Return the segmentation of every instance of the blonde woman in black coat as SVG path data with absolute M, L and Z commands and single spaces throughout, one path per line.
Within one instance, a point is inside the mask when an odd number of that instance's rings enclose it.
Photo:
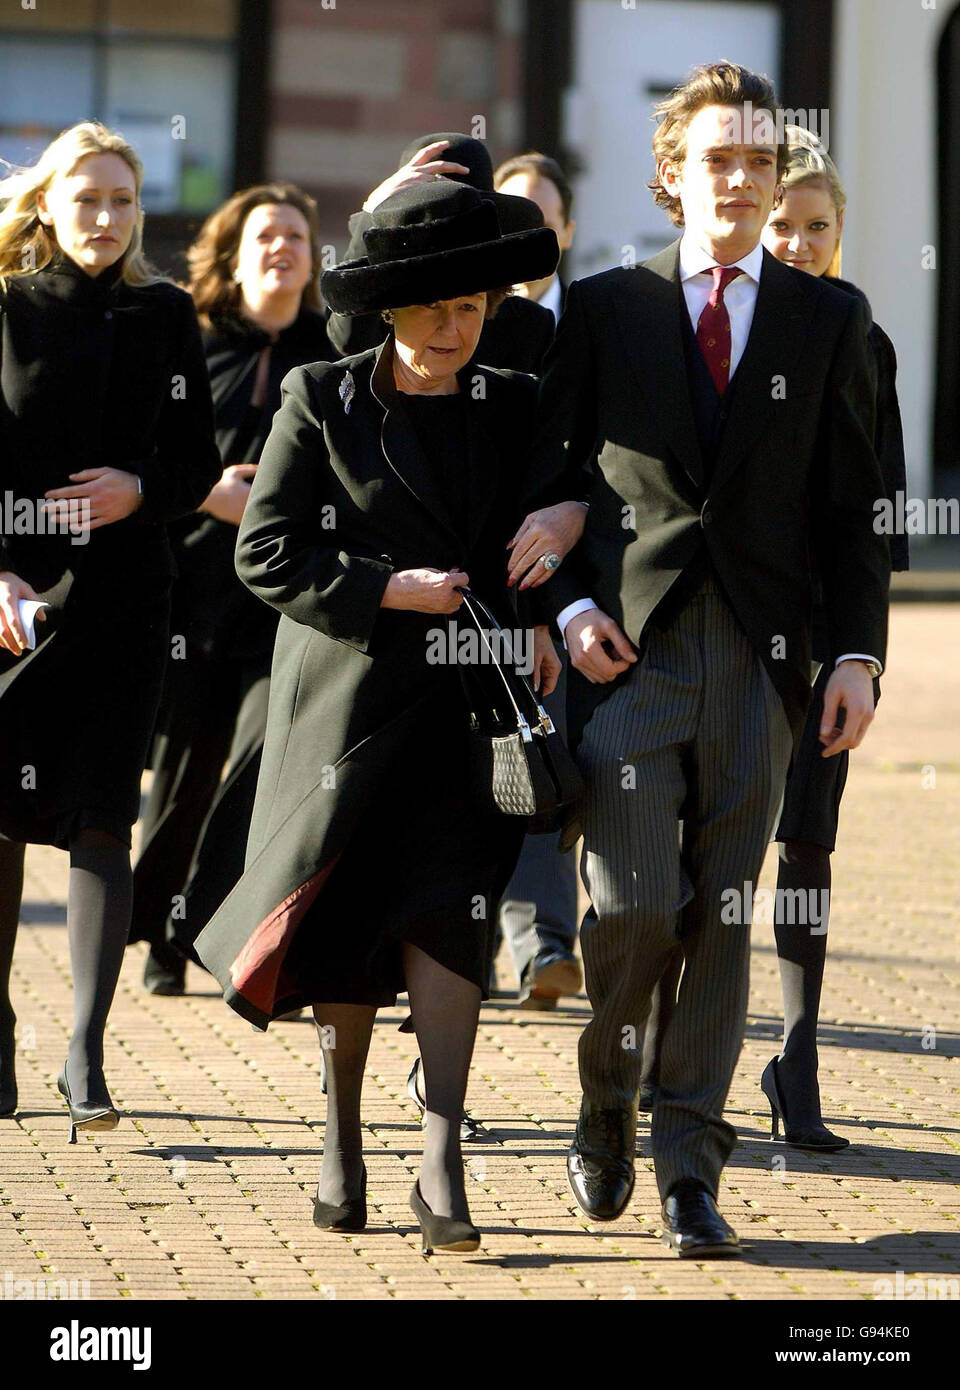
M 171 561 L 164 523 L 197 507 L 220 474 L 199 329 L 190 297 L 151 271 L 142 254 L 141 164 L 125 140 L 96 123 L 82 123 L 59 135 L 34 165 L 0 184 L 0 360 L 0 493 L 8 510 L 0 538 L 0 1114 L 16 1111 L 15 1037 L 9 978 L 22 892 L 24 843 L 53 844 L 71 855 L 67 914 L 75 1008 L 72 1038 L 58 1085 L 69 1106 L 72 1129 L 111 1129 L 118 1121 L 103 1072 L 103 1035 L 130 925 L 130 830 L 139 812 L 139 786 L 157 706 L 167 651 Z M 48 600 L 32 638 L 28 604 Z
M 508 624 L 507 545 L 524 516 L 535 393 L 534 378 L 470 363 L 482 325 L 508 285 L 550 273 L 558 258 L 556 236 L 547 228 L 502 237 L 495 206 L 470 187 L 441 180 L 399 191 L 377 208 L 365 237 L 367 256 L 326 273 L 320 284 L 327 303 L 340 312 L 392 311 L 393 331 L 378 349 L 290 372 L 241 524 L 236 563 L 244 582 L 280 612 L 264 753 L 243 878 L 199 937 L 195 947 L 236 1010 L 261 1027 L 291 1008 L 310 1002 L 325 1040 L 328 1088 L 323 1165 L 313 1212 L 318 1227 L 361 1230 L 367 1218 L 360 1089 L 376 1011 L 407 990 L 423 1063 L 427 1114 L 423 1166 L 411 1199 L 428 1249 L 475 1250 L 480 1235 L 469 1219 L 460 1149 L 460 1120 L 481 999 L 486 994 L 493 915 L 523 843 L 523 819 L 492 814 L 470 795 L 467 764 L 468 714 L 455 664 L 431 660 L 432 637 L 461 606 L 460 587 L 469 584 Z M 536 632 L 534 674 L 548 692 L 560 667 L 544 627 Z

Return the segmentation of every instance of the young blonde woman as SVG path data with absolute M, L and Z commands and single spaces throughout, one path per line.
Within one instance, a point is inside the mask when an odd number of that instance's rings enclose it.
M 295 185 L 277 183 L 241 189 L 208 218 L 188 254 L 191 292 L 199 315 L 214 402 L 216 437 L 224 472 L 197 514 L 171 528 L 178 573 L 173 589 L 171 631 L 184 639 L 168 666 L 153 760 L 154 777 L 142 827 L 140 856 L 135 867 L 132 939 L 150 942 L 143 983 L 152 994 L 180 994 L 193 941 L 241 875 L 265 731 L 270 667 L 279 616 L 249 592 L 236 575 L 234 560 L 238 528 L 274 414 L 281 404 L 280 384 L 290 369 L 333 357 L 317 292 L 321 253 L 316 202 Z
M 120 135 L 87 121 L 62 132 L 33 167 L 14 172 L 0 186 L 0 493 L 12 500 L 17 519 L 0 533 L 0 1114 L 16 1112 L 15 1025 L 9 978 L 20 905 L 25 843 L 53 844 L 71 855 L 67 915 L 75 1009 L 73 1031 L 58 1087 L 69 1105 L 72 1140 L 78 1129 L 112 1129 L 118 1121 L 103 1072 L 103 1036 L 130 924 L 130 839 L 139 808 L 139 783 L 156 714 L 167 650 L 171 561 L 165 523 L 198 507 L 222 471 L 213 436 L 212 406 L 195 311 L 189 296 L 153 272 L 143 257 L 140 160 Z M 21 604 L 48 599 L 33 648 L 29 621 Z
M 829 1152 L 849 1146 L 848 1140 L 831 1132 L 822 1123 L 818 1081 L 817 1026 L 827 944 L 826 913 L 815 929 L 795 922 L 784 907 L 801 899 L 820 908 L 828 904 L 831 881 L 830 856 L 835 847 L 840 804 L 848 771 L 849 753 L 823 758 L 819 729 L 828 670 L 824 664 L 818 678 L 795 764 L 788 780 L 777 836 L 779 851 L 778 895 L 775 928 L 784 1006 L 783 1052 L 769 1062 L 760 1081 L 771 1107 L 775 1135 L 782 1121 L 788 1146 Z M 787 127 L 789 162 L 782 184 L 784 196 L 773 211 L 763 235 L 764 246 L 779 260 L 813 276 L 825 276 L 868 306 L 860 289 L 841 278 L 841 248 L 846 195 L 834 162 L 812 134 L 802 127 Z M 869 337 L 877 372 L 875 448 L 888 497 L 906 487 L 903 438 L 895 384 L 897 358 L 891 341 L 875 321 L 870 324 Z M 909 568 L 907 537 L 899 534 L 891 538 L 891 564 L 894 571 Z M 815 630 L 814 660 L 824 661 L 829 613 L 820 612 Z

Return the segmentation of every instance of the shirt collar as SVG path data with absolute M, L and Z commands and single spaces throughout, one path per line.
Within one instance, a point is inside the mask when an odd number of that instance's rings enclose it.
M 685 282 L 701 272 L 708 271 L 717 263 L 714 257 L 700 247 L 686 231 L 680 240 L 679 257 L 680 279 Z M 759 241 L 756 246 L 742 258 L 731 265 L 738 268 L 754 282 L 759 283 L 763 259 L 763 246 Z

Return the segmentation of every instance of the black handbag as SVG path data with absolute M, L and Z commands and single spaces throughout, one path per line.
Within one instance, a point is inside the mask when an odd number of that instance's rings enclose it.
M 479 634 L 480 646 L 487 656 L 479 667 L 459 667 L 468 704 L 470 749 L 469 758 L 472 791 L 478 803 L 492 811 L 528 819 L 527 833 L 548 833 L 558 830 L 569 820 L 583 789 L 582 779 L 570 753 L 527 678 L 518 670 L 505 634 L 488 607 L 467 589 L 460 589 L 464 599 L 458 617 L 466 613 Z M 496 651 L 490 634 L 498 634 Z

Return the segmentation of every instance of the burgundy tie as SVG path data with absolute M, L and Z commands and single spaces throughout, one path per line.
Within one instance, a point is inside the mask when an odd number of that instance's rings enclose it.
M 724 293 L 730 282 L 742 273 L 740 268 L 713 266 L 713 288 L 698 321 L 696 338 L 718 393 L 722 397 L 728 386 L 730 371 L 731 339 L 730 319 L 724 300 Z

